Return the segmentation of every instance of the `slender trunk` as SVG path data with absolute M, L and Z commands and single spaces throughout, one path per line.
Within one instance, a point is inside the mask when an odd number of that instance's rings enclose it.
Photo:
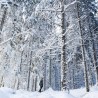
M 65 28 L 66 30 L 65 22 L 65 18 L 64 5 L 64 0 L 61 1 L 62 7 L 62 44 L 61 57 L 61 67 L 62 69 L 61 70 L 62 74 L 61 72 L 62 76 L 62 82 L 61 80 L 62 84 L 62 90 L 66 90 L 67 88 L 67 69 L 66 58 L 65 54 L 66 56 L 65 51 L 65 30 L 66 32 Z
M 82 51 L 82 55 L 84 68 L 84 72 L 85 78 L 84 76 L 85 81 L 86 91 L 89 92 L 90 90 L 89 86 L 88 73 L 86 62 L 85 51 L 85 49 L 83 37 L 82 27 L 80 18 L 79 5 L 77 2 L 77 9 L 79 22 L 79 27 L 82 40 L 81 41 L 82 46 L 81 47 Z
M 34 91 L 34 77 L 32 80 L 33 84 L 32 82 L 32 87 L 31 91 Z
M 1 79 L 0 87 L 2 87 L 3 81 L 3 75 Z
M 92 18 L 88 15 L 89 18 L 88 17 L 89 26 L 91 37 L 90 35 L 92 43 L 92 46 L 93 50 L 92 48 L 93 52 L 92 50 L 93 54 L 93 63 L 95 72 L 96 80 L 96 84 L 98 83 L 98 79 L 97 68 L 96 70 L 97 65 L 96 61 L 97 61 L 95 48 L 94 37 L 92 32 L 95 32 L 91 30 L 93 30 L 93 28 L 91 29 L 92 26 L 90 26 L 90 22 L 89 19 L 90 19 Z
M 19 70 L 21 73 L 22 69 L 22 62 L 23 50 L 21 53 L 21 59 L 20 66 L 20 70 Z
M 37 89 L 37 77 L 36 75 L 35 82 L 35 92 Z
M 30 86 L 29 88 L 30 84 L 30 81 L 31 71 L 32 59 L 32 52 L 31 50 L 30 58 L 30 62 L 28 75 L 28 81 L 27 90 L 29 90 Z
M 17 91 L 19 88 L 19 79 L 18 77 L 17 84 Z
M 2 31 L 4 23 L 6 18 L 7 12 L 7 8 L 4 8 L 4 12 L 2 18 L 0 26 L 0 30 Z
M 30 74 L 31 68 L 29 67 L 28 77 L 28 81 L 26 82 L 28 82 L 27 86 L 27 90 L 29 90 L 30 82 Z
M 49 76 L 50 80 L 49 78 L 50 82 L 49 80 L 50 84 L 50 88 L 51 86 L 51 48 L 50 50 L 50 59 L 49 57 L 50 61 L 50 69 L 49 67 L 50 71 L 49 69 L 50 73 Z
M 1 32 L 5 21 L 7 12 L 7 8 L 4 8 L 4 11 L 1 22 L 0 28 Z
M 96 67 L 97 79 L 98 79 L 98 67 Z M 97 84 L 98 86 L 98 83 Z M 97 80 L 97 81 L 98 81 L 98 80 Z

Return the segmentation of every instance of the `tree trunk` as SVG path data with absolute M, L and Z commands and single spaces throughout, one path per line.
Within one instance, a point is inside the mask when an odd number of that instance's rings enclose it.
M 98 80 L 98 67 L 96 67 L 97 77 Z M 98 84 L 97 83 L 97 85 L 98 85 Z
M 0 30 L 2 31 L 4 23 L 6 18 L 7 12 L 7 8 L 4 8 L 4 12 L 2 18 L 0 26 Z
M 62 14 L 62 44 L 61 57 L 61 70 L 62 74 L 61 72 L 62 76 L 62 82 L 61 80 L 62 86 L 62 88 L 61 86 L 62 90 L 66 90 L 67 88 L 67 69 L 66 58 L 65 54 L 66 56 L 65 49 L 65 41 L 66 43 L 65 38 L 65 33 L 66 29 L 65 22 L 65 18 L 64 5 L 64 0 L 61 1 L 62 7 L 62 12 L 61 10 Z
M 84 68 L 84 73 L 85 77 L 84 75 L 85 82 L 86 90 L 88 93 L 90 90 L 89 86 L 88 73 L 86 62 L 85 51 L 84 43 L 83 36 L 82 28 L 81 23 L 81 22 L 80 18 L 81 20 L 80 15 L 79 8 L 79 4 L 77 2 L 77 9 L 79 22 L 79 27 L 82 40 L 81 41 L 82 46 L 81 47 L 82 51 L 82 55 Z
M 50 84 L 49 86 L 51 87 L 51 78 L 52 80 L 51 75 L 52 75 L 51 72 L 52 71 L 51 68 L 51 48 L 50 50 L 50 59 L 49 57 L 50 61 L 50 66 L 49 70 L 50 72 L 49 76 L 50 80 L 49 78 L 50 82 L 49 80 Z

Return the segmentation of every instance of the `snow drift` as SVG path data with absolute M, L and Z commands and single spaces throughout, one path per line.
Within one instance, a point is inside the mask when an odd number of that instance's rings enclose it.
M 76 98 L 71 95 L 65 92 L 59 91 L 53 91 L 51 88 L 41 93 L 37 92 L 29 92 L 22 90 L 18 90 L 16 91 L 12 89 L 8 88 L 0 88 L 0 98 Z
M 92 87 L 90 92 L 88 94 L 85 90 L 85 88 L 83 88 L 72 90 L 71 90 L 69 95 L 67 92 L 63 91 L 55 91 L 50 88 L 47 90 L 41 93 L 37 92 L 38 91 L 34 92 L 30 92 L 22 90 L 14 90 L 10 88 L 0 88 L 0 98 L 98 98 L 98 87 L 97 86 L 93 86 L 95 87 Z

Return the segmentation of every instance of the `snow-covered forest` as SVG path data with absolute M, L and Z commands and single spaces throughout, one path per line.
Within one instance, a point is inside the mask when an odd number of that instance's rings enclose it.
M 32 92 L 41 90 L 44 91 L 50 88 L 57 91 L 66 91 L 70 92 L 70 90 L 79 89 L 82 87 L 86 88 L 85 91 L 89 93 L 93 85 L 98 85 L 98 1 L 94 0 L 0 0 L 0 87 L 6 87 L 11 88 L 17 90 L 21 89 Z M 54 98 L 53 96 L 48 98 Z M 73 98 L 72 96 L 67 98 Z M 84 97 L 87 98 L 89 97 Z

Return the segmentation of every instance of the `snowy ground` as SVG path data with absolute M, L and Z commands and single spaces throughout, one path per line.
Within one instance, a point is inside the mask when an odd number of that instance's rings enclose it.
M 88 93 L 86 93 L 84 88 L 73 90 L 70 91 L 70 94 L 69 94 L 66 92 L 57 91 L 53 91 L 51 88 L 41 93 L 37 92 L 29 92 L 21 90 L 18 90 L 16 91 L 12 89 L 8 88 L 0 88 L 0 98 L 98 98 L 98 87 L 96 86 L 94 87 L 92 87 L 91 91 Z

